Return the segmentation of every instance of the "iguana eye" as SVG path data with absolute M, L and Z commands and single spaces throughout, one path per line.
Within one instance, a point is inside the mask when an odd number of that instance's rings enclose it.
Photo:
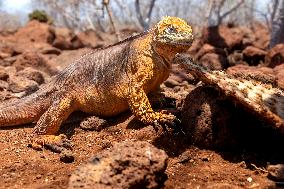
M 166 32 L 171 34 L 172 33 L 176 33 L 177 32 L 176 27 L 175 29 L 172 25 L 170 28 L 169 26 L 166 30 Z

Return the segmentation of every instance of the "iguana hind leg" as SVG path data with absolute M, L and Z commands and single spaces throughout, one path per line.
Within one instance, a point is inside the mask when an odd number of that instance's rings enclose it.
M 31 146 L 35 149 L 40 149 L 44 146 L 49 148 L 54 151 L 60 151 L 61 147 L 64 148 L 72 146 L 67 143 L 69 142 L 66 137 L 66 136 L 63 135 L 55 136 L 60 128 L 60 126 L 68 117 L 75 109 L 75 101 L 73 97 L 69 96 L 66 96 L 54 102 L 48 109 L 40 118 L 37 123 L 36 127 L 35 127 L 33 132 L 37 135 L 35 139 L 33 141 Z

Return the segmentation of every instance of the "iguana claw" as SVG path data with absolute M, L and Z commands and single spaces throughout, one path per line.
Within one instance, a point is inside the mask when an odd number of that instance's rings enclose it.
M 70 141 L 65 134 L 60 134 L 59 136 L 51 135 L 40 135 L 35 138 L 37 139 L 33 139 L 31 143 L 28 146 L 36 150 L 41 150 L 44 148 L 48 149 L 54 152 L 59 153 L 66 149 L 72 149 L 71 139 Z

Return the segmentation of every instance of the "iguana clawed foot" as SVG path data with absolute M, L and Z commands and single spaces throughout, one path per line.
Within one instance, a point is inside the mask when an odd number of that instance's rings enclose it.
M 168 128 L 172 128 L 174 131 L 174 133 L 178 134 L 180 133 L 185 134 L 181 128 L 180 125 L 181 121 L 174 115 L 170 113 L 169 113 L 165 110 L 162 111 L 157 113 L 157 118 L 154 120 L 153 125 L 154 128 L 157 132 L 159 127 L 162 127 L 164 131 L 168 132 Z
M 62 134 L 61 134 L 57 136 L 53 135 L 38 135 L 34 140 L 33 138 L 31 142 L 28 146 L 36 150 L 41 150 L 44 148 L 46 148 L 54 152 L 59 153 L 66 149 L 71 149 L 72 147 L 71 140 L 68 139 L 66 135 Z

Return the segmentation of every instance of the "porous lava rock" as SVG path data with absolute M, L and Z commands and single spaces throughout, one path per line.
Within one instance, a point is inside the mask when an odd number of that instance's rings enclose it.
M 164 171 L 165 171 L 167 164 L 167 159 L 168 157 L 164 151 L 156 148 L 148 142 L 140 141 L 126 141 L 117 143 L 109 150 L 105 150 L 97 154 L 86 164 L 80 166 L 71 176 L 69 182 L 69 189 L 77 189 L 81 188 L 88 189 L 95 189 L 102 188 L 109 189 L 146 188 L 150 189 L 161 187 L 166 179 Z

